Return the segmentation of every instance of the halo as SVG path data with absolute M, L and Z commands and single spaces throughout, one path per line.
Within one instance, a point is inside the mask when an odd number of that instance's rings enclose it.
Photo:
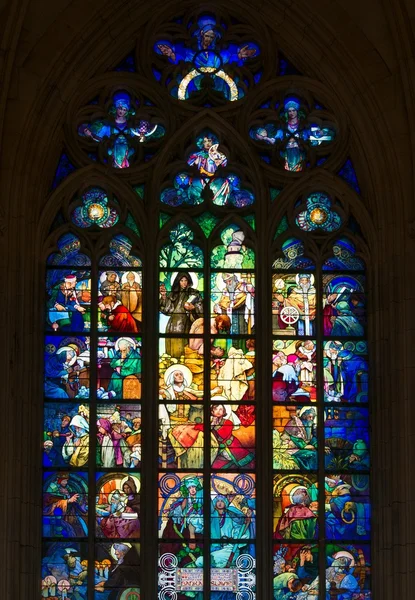
M 114 545 L 115 544 L 121 544 L 130 548 L 130 549 L 132 548 L 132 544 L 127 542 L 121 541 L 123 542 L 114 542 L 111 546 L 110 553 L 115 562 L 118 563 L 118 559 L 115 554 Z
M 132 270 L 124 272 L 121 278 L 121 283 L 127 283 L 127 276 L 129 273 L 133 273 L 135 278 L 135 282 L 139 283 L 141 286 L 141 282 L 140 273 L 137 272 L 132 269 Z
M 273 350 L 276 351 L 283 351 L 285 348 L 285 342 L 282 340 L 275 340 L 273 346 Z
M 293 496 L 295 492 L 299 489 L 303 489 L 307 490 L 306 485 L 298 485 L 294 487 L 293 487 L 290 492 L 289 494 L 291 505 L 293 502 Z
M 111 504 L 111 501 L 114 494 L 116 493 L 119 495 L 122 506 L 122 510 L 124 510 L 126 505 L 127 499 L 126 495 L 122 492 L 120 492 L 120 490 L 115 489 L 108 494 L 108 503 Z
M 315 281 L 315 278 L 313 274 L 311 273 L 307 273 L 307 275 L 310 275 L 310 285 L 313 286 Z M 296 281 L 297 285 L 299 285 L 300 275 L 303 275 L 299 273 L 297 274 L 296 275 Z
M 169 385 L 167 382 L 171 374 L 175 371 L 181 371 L 185 380 L 186 380 L 188 387 L 192 383 L 193 375 L 191 371 L 187 366 L 180 364 L 174 364 L 167 368 L 164 374 L 164 381 L 167 386 Z
M 132 345 L 134 349 L 136 349 L 137 343 L 132 338 L 126 337 L 122 337 L 118 339 L 117 339 L 115 343 L 115 349 L 118 350 L 119 350 L 119 342 L 123 340 L 126 341 Z
M 351 560 L 350 567 L 354 567 L 355 565 L 355 559 L 353 555 L 349 552 L 347 551 L 339 551 L 333 555 L 333 558 L 336 560 L 343 557 L 347 558 Z
M 224 273 L 228 273 L 229 272 L 225 269 L 222 271 L 217 273 L 216 278 L 216 289 L 221 293 L 226 289 L 226 285 L 222 277 Z M 244 275 L 239 272 L 233 272 L 232 270 L 231 274 L 232 276 L 236 276 L 239 281 L 243 276 Z M 214 288 L 211 292 L 215 292 Z
M 56 353 L 57 355 L 63 352 L 64 351 L 74 351 L 75 353 L 75 354 L 71 359 L 68 364 L 70 366 L 72 366 L 76 361 L 78 357 L 75 350 L 70 346 L 64 346 L 60 348 L 59 348 L 57 352 Z
M 229 401 L 229 400 L 226 396 L 218 394 L 211 397 L 211 402 L 216 401 L 220 401 L 221 405 L 223 403 L 228 403 Z
M 325 351 L 330 349 L 330 347 L 331 343 L 336 342 L 334 343 L 339 344 L 341 345 L 341 349 L 340 347 L 339 352 L 344 348 L 343 343 L 338 340 L 329 340 L 331 341 L 327 341 L 324 345 L 324 349 Z
M 192 80 L 200 75 L 199 70 L 193 69 L 182 79 L 179 85 L 178 92 L 178 100 L 185 100 L 187 88 L 189 84 Z M 222 70 L 220 70 L 215 73 L 215 75 L 226 82 L 229 87 L 230 91 L 230 101 L 234 101 L 238 99 L 238 89 L 236 84 L 234 80 L 227 74 Z
M 109 269 L 102 272 L 99 279 L 100 283 L 103 283 L 107 278 L 107 272 L 114 272 L 116 275 L 116 280 L 118 283 L 120 279 L 118 273 L 114 270 Z
M 303 406 L 299 412 L 299 417 L 307 410 L 311 408 L 315 408 L 314 406 L 306 405 L 304 406 Z M 317 413 L 315 410 L 315 423 L 317 420 Z
M 189 274 L 192 280 L 190 286 L 194 288 L 195 289 L 197 289 L 198 284 L 199 280 L 197 274 L 194 272 L 188 271 Z M 172 287 L 175 279 L 180 271 L 179 271 L 172 273 L 170 280 L 171 287 Z
M 121 491 L 123 488 L 124 483 L 126 483 L 129 478 L 133 480 L 134 481 L 136 485 L 137 493 L 138 494 L 141 488 L 141 483 L 139 479 L 137 477 L 130 474 L 129 474 L 121 480 L 120 485 Z

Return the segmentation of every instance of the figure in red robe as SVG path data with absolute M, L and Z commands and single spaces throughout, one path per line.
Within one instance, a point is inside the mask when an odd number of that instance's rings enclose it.
M 250 468 L 254 468 L 254 454 L 251 448 L 244 447 L 240 441 L 233 434 L 234 429 L 240 426 L 240 421 L 235 413 L 227 410 L 223 404 L 214 404 L 211 409 L 211 430 L 218 443 L 218 451 L 212 465 L 214 469 Z
M 105 321 L 108 326 L 107 332 L 138 333 L 137 323 L 129 310 L 117 300 L 115 296 L 107 296 L 103 298 L 99 304 L 101 311 L 101 318 Z

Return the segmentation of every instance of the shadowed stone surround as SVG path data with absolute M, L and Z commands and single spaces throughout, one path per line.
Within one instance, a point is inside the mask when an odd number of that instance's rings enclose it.
M 225 7 L 243 20 L 252 13 L 274 31 L 277 46 L 300 71 L 329 91 L 348 121 L 351 151 L 366 209 L 362 222 L 370 249 L 370 295 L 371 409 L 373 470 L 372 481 L 373 517 L 373 597 L 377 600 L 410 600 L 414 597 L 415 487 L 413 482 L 415 405 L 415 356 L 411 336 L 415 329 L 414 317 L 415 287 L 415 205 L 414 190 L 415 82 L 414 37 L 415 3 L 410 0 L 372 0 L 343 2 L 332 0 L 257 0 L 254 5 L 230 0 Z M 41 465 L 40 461 L 42 340 L 43 246 L 56 208 L 48 201 L 50 185 L 61 149 L 62 133 L 74 95 L 87 88 L 90 78 L 111 68 L 130 51 L 140 27 L 159 10 L 174 12 L 179 3 L 143 0 L 72 0 L 12 0 L 0 8 L 0 148 L 0 264 L 2 285 L 0 289 L 0 328 L 3 340 L 1 389 L 3 422 L 0 439 L 2 460 L 1 511 L 1 562 L 0 599 L 33 600 L 39 598 Z M 151 574 L 143 583 L 145 598 L 155 597 L 155 573 L 143 554 L 143 573 Z M 82 170 L 82 177 L 99 179 L 104 167 L 95 164 Z M 261 600 L 273 595 L 266 587 L 257 596 Z M 142 227 L 150 248 L 152 232 Z

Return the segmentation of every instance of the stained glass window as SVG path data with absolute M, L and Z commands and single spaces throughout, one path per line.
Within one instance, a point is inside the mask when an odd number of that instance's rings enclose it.
M 141 260 L 132 254 L 132 241 L 119 233 L 110 238 L 106 254 L 99 260 L 83 254 L 81 240 L 71 233 L 59 238 L 57 251 L 49 256 L 46 277 L 43 456 L 43 521 L 42 596 L 47 597 L 86 599 L 92 584 L 100 598 L 120 597 L 139 598 L 140 581 L 141 397 L 141 356 L 142 290 Z M 108 208 L 108 199 L 101 189 L 94 188 L 82 196 L 82 205 L 72 212 L 72 222 L 81 229 L 93 225 L 110 229 L 117 221 L 118 213 Z M 102 218 L 94 219 L 98 209 L 102 209 Z
M 302 591 L 317 597 L 348 594 L 350 598 L 370 598 L 370 515 L 369 474 L 370 468 L 368 390 L 368 363 L 366 333 L 366 284 L 363 261 L 357 256 L 354 244 L 346 238 L 333 239 L 327 260 L 318 260 L 316 267 L 305 255 L 305 243 L 289 237 L 281 243 L 281 250 L 273 265 L 272 321 L 273 337 L 272 382 L 273 422 L 273 502 L 274 554 L 273 581 L 274 597 L 280 599 L 287 597 L 302 598 Z M 315 227 L 302 227 L 298 215 L 294 223 L 305 231 L 314 231 Z M 322 555 L 326 571 L 320 568 Z
M 154 45 L 154 51 L 157 56 L 165 58 L 156 62 L 155 72 L 162 78 L 162 72 L 166 71 L 165 78 L 174 65 L 183 64 L 186 70 L 174 79 L 170 91 L 172 95 L 180 100 L 186 100 L 193 97 L 210 88 L 216 96 L 220 96 L 230 101 L 236 101 L 244 96 L 247 87 L 245 77 L 250 65 L 256 76 L 257 81 L 260 77 L 260 70 L 255 62 L 260 53 L 259 45 L 250 40 L 233 43 L 232 27 L 228 28 L 224 21 L 220 22 L 212 15 L 205 14 L 199 16 L 196 22 L 189 20 L 187 26 L 182 26 L 179 33 L 176 23 L 171 28 L 176 35 L 158 39 Z M 183 36 L 186 41 L 182 43 Z M 166 62 L 172 67 L 167 67 Z
M 42 525 L 42 597 L 63 600 L 253 600 L 260 597 L 287 600 L 370 600 L 370 467 L 367 297 L 370 275 L 364 227 L 358 220 L 363 201 L 350 153 L 346 117 L 333 108 L 339 105 L 322 83 L 303 76 L 277 49 L 275 34 L 256 18 L 240 20 L 224 8 L 211 12 L 195 8 L 175 16 L 146 15 L 138 43 L 102 77 L 94 78 L 71 104 L 71 123 L 65 129 L 48 205 L 57 207 L 47 229 L 44 319 Z
M 169 229 L 169 243 L 160 248 L 159 294 L 159 532 L 159 598 L 171 597 L 184 598 L 209 589 L 209 598 L 238 598 L 247 593 L 250 598 L 255 595 L 256 517 L 255 371 L 255 253 L 247 242 L 244 228 L 237 223 L 220 230 L 220 238 L 216 242 L 210 226 L 203 227 L 203 221 L 211 222 L 211 216 L 205 213 L 200 216 L 200 227 L 208 238 L 210 261 L 205 260 L 205 242 L 196 243 L 193 231 L 182 222 Z

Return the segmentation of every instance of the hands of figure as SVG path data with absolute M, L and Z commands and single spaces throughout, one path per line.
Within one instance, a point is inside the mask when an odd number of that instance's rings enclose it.
M 121 367 L 116 367 L 115 371 L 116 369 L 116 373 L 117 371 L 120 375 Z
M 88 127 L 85 127 L 83 131 L 84 135 L 86 135 L 88 137 L 93 137 L 93 135 L 91 131 Z
M 174 61 L 175 59 L 175 54 L 172 48 L 166 44 L 158 44 L 157 46 L 161 53 L 169 58 Z
M 162 298 L 165 298 L 167 293 L 166 290 L 166 288 L 164 284 L 161 284 L 159 288 L 159 291 Z
M 74 446 L 77 447 L 80 445 L 80 439 L 76 439 L 74 443 Z
M 69 503 L 73 503 L 77 501 L 79 497 L 79 494 L 75 493 L 77 494 L 73 494 L 68 500 Z
M 255 56 L 256 52 L 256 48 L 250 48 L 248 44 L 246 45 L 241 47 L 238 51 L 238 58 L 240 59 L 244 59 L 249 58 Z
M 331 449 L 329 447 L 325 447 L 325 454 L 331 454 Z
M 315 447 L 313 445 L 309 444 L 305 446 L 305 449 L 314 450 L 315 450 Z
M 55 303 L 54 308 L 58 311 L 64 311 L 66 310 L 64 306 L 58 303 Z
M 109 315 L 108 318 L 109 322 L 110 321 L 114 320 L 115 316 L 113 315 Z
M 218 305 L 220 304 L 215 304 L 213 309 L 215 313 L 220 315 L 221 313 L 222 315 L 222 311 L 220 306 Z
M 86 312 L 86 311 L 85 307 L 79 305 L 75 305 L 75 309 L 81 313 L 82 314 Z
M 318 502 L 314 501 L 316 502 L 311 502 L 309 506 L 310 510 L 316 513 L 318 512 Z
M 195 305 L 191 303 L 186 302 L 185 304 L 184 302 L 184 308 L 189 311 L 193 310 L 195 309 Z
M 309 552 L 306 550 L 301 550 L 300 553 L 300 566 L 304 566 L 304 565 L 306 561 L 306 554 Z

